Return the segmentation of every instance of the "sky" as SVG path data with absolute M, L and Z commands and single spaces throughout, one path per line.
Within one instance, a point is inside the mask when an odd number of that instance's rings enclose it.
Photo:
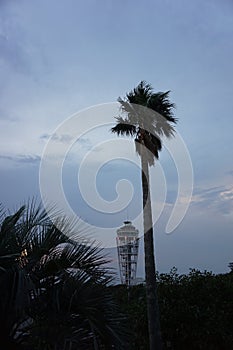
M 68 205 L 87 226 L 91 237 L 107 247 L 115 246 L 115 233 L 126 218 L 131 219 L 142 234 L 142 216 L 140 165 L 132 140 L 120 139 L 108 132 L 114 122 L 114 116 L 118 115 L 117 100 L 119 96 L 123 97 L 142 80 L 149 82 L 156 91 L 170 91 L 170 100 L 176 104 L 175 114 L 179 121 L 175 130 L 187 149 L 182 148 L 179 154 L 181 160 L 186 157 L 181 169 L 176 155 L 172 154 L 172 143 L 165 146 L 158 163 L 151 170 L 151 192 L 154 222 L 156 262 L 159 272 L 167 272 L 175 265 L 181 273 L 193 268 L 221 273 L 228 272 L 228 263 L 233 260 L 233 180 L 232 145 L 233 108 L 231 103 L 233 87 L 233 4 L 231 0 L 182 1 L 162 0 L 130 1 L 95 0 L 79 1 L 72 0 L 60 1 L 0 0 L 0 171 L 1 175 L 0 190 L 2 205 L 13 210 L 33 196 L 41 197 L 41 165 L 48 154 L 48 144 L 56 151 L 57 159 L 62 160 L 62 176 L 60 184 Z M 166 234 L 166 227 L 177 199 L 179 186 L 184 186 L 185 178 L 180 175 L 191 166 L 193 170 L 193 194 L 191 199 L 184 192 L 180 201 L 190 206 L 180 223 L 170 234 Z M 55 178 L 52 173 L 45 177 L 49 200 L 56 200 Z M 192 160 L 187 162 L 187 152 Z M 76 124 L 69 124 L 74 119 Z

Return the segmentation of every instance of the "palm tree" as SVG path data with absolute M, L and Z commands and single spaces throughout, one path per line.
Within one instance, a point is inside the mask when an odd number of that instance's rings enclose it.
M 123 336 L 124 318 L 119 311 L 110 293 L 108 286 L 112 278 L 105 267 L 106 259 L 102 254 L 99 248 L 91 244 L 84 244 L 81 238 L 74 229 L 73 224 L 67 219 L 58 216 L 56 226 L 51 221 L 43 208 L 32 202 L 28 206 L 23 206 L 14 215 L 6 215 L 2 209 L 0 228 L 0 326 L 2 331 L 0 337 L 0 347 L 6 349 L 18 348 L 39 350 L 44 349 L 60 350 L 87 349 L 107 349 L 113 346 L 117 349 L 123 348 Z
M 143 204 L 144 242 L 145 264 L 145 270 L 147 297 L 148 326 L 151 350 L 158 349 L 162 347 L 159 318 L 159 313 L 156 286 L 156 274 L 154 254 L 153 231 L 152 213 L 150 195 L 149 166 L 154 165 L 155 160 L 159 158 L 159 152 L 162 148 L 161 136 L 170 137 L 174 135 L 174 130 L 173 125 L 178 121 L 173 115 L 174 104 L 169 101 L 169 91 L 154 93 L 152 87 L 144 81 L 141 81 L 138 86 L 128 93 L 124 99 L 120 98 L 117 100 L 120 103 L 123 116 L 116 116 L 117 124 L 110 130 L 118 135 L 124 135 L 134 137 L 136 150 L 141 159 L 141 174 L 142 182 Z

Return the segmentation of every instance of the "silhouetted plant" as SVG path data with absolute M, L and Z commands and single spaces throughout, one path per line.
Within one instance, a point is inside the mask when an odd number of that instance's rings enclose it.
M 233 277 L 232 273 L 216 275 L 210 272 L 193 269 L 186 275 L 179 275 L 174 267 L 170 273 L 162 274 L 157 274 L 158 291 L 158 295 L 161 319 L 161 327 L 163 335 L 163 349 L 184 350 L 188 349 L 193 350 L 227 350 L 233 348 Z M 122 286 L 115 286 L 115 292 L 122 309 L 126 310 L 128 315 L 128 322 L 132 330 L 132 340 L 130 350 L 149 349 L 146 332 L 147 328 L 146 301 L 146 291 L 144 285 L 139 285 L 131 288 L 131 299 L 129 304 L 127 298 L 127 290 Z
M 15 214 L 6 216 L 2 211 L 0 231 L 0 324 L 1 330 L 0 343 L 6 349 L 21 345 L 22 349 L 42 349 L 66 350 L 79 349 L 108 349 L 112 347 L 119 349 L 124 348 L 126 339 L 125 334 L 124 319 L 112 297 L 108 285 L 112 282 L 112 277 L 104 266 L 106 261 L 99 248 L 93 245 L 85 245 L 69 220 L 61 217 L 57 218 L 56 226 L 52 223 L 43 208 L 32 202 L 29 206 L 20 208 Z
M 153 231 L 152 212 L 150 196 L 149 169 L 159 157 L 159 153 L 162 148 L 161 136 L 170 137 L 174 135 L 174 129 L 173 127 L 177 120 L 173 115 L 174 104 L 169 101 L 169 91 L 154 93 L 151 85 L 141 80 L 138 86 L 128 93 L 124 99 L 120 98 L 118 100 L 120 104 L 123 115 L 116 118 L 117 123 L 111 130 L 114 134 L 130 136 L 134 138 L 136 150 L 141 159 L 141 170 L 143 201 L 144 246 L 145 256 L 145 273 L 147 294 L 148 316 L 148 321 L 150 344 L 150 350 L 161 349 L 161 338 L 159 320 L 159 313 L 156 292 L 156 274 L 154 254 Z

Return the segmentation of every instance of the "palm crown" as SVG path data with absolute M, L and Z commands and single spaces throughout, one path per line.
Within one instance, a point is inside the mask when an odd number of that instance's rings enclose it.
M 173 125 L 176 124 L 177 120 L 173 115 L 174 104 L 169 101 L 169 95 L 170 91 L 154 93 L 151 85 L 142 80 L 138 86 L 127 94 L 125 99 L 119 98 L 118 101 L 121 105 L 121 109 L 125 117 L 120 116 L 116 117 L 117 123 L 111 130 L 114 133 L 121 135 L 133 136 L 135 140 L 136 151 L 140 156 L 143 148 L 149 165 L 154 165 L 154 160 L 159 158 L 159 152 L 162 149 L 161 136 L 170 137 L 174 135 L 174 130 Z

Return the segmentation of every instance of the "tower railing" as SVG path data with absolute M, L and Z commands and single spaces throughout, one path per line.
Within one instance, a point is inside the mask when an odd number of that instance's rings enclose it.
M 139 234 L 138 230 L 134 227 L 130 221 L 125 221 L 124 226 L 117 230 L 117 243 L 118 257 L 120 274 L 121 282 L 122 284 L 126 284 L 128 287 L 135 284 L 137 267 L 138 256 L 139 242 L 138 234 Z

